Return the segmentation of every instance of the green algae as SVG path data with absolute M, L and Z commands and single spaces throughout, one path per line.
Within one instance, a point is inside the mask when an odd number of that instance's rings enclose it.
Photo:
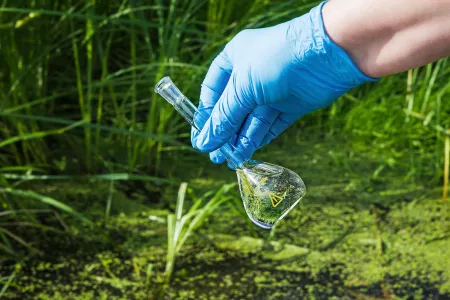
M 223 206 L 182 248 L 176 264 L 171 284 L 161 296 L 158 279 L 164 271 L 166 252 L 166 223 L 157 221 L 164 219 L 170 210 L 139 210 L 129 213 L 112 215 L 108 222 L 96 222 L 93 227 L 79 227 L 73 235 L 36 235 L 35 246 L 43 251 L 43 256 L 25 257 L 12 285 L 7 291 L 4 299 L 184 299 L 362 299 L 370 297 L 404 299 L 450 298 L 450 206 L 441 204 L 440 191 L 429 187 L 405 182 L 401 174 L 393 174 L 377 180 L 364 177 L 363 166 L 353 165 L 356 174 L 341 175 L 323 154 L 323 166 L 297 165 L 294 169 L 302 169 L 303 176 L 311 181 L 308 196 L 287 216 L 285 221 L 277 224 L 276 233 L 271 237 L 269 233 L 247 225 L 244 218 L 234 212 L 242 207 L 238 193 L 234 195 L 239 207 Z M 0 274 L 11 274 L 16 269 L 14 261 L 1 261 Z M 80 199 L 83 206 L 94 198 L 77 192 L 75 198 L 68 195 L 66 199 Z M 222 179 L 229 182 L 233 181 L 234 172 L 224 173 Z M 147 266 L 153 264 L 152 276 L 147 280 Z M 199 185 L 194 193 L 201 194 L 205 192 Z M 206 181 L 203 189 L 211 189 L 210 181 Z M 374 207 L 379 221 L 379 229 L 373 213 Z M 367 165 L 372 162 L 360 158 L 361 164 Z M 381 254 L 376 248 L 381 241 Z M 301 155 L 314 155 L 307 152 Z M 176 190 L 167 192 L 172 195 Z
M 365 210 L 350 209 L 346 206 L 330 208 L 321 202 L 320 206 L 310 207 L 309 222 L 304 223 L 303 228 L 310 230 L 315 237 L 306 235 L 300 236 L 299 231 L 292 231 L 286 226 L 306 222 L 302 211 L 294 212 L 289 221 L 277 228 L 279 240 L 269 241 L 263 236 L 257 237 L 212 233 L 205 237 L 198 236 L 182 249 L 174 274 L 174 280 L 164 293 L 163 299 L 256 299 L 288 299 L 344 297 L 356 298 L 368 295 L 383 296 L 383 288 L 401 298 L 411 294 L 422 299 L 431 294 L 447 295 L 450 279 L 450 254 L 448 239 L 440 235 L 447 230 L 449 210 L 439 206 L 439 199 L 426 199 L 392 206 L 382 225 L 382 240 L 386 245 L 381 258 L 377 253 L 375 245 L 376 231 L 373 216 Z M 165 232 L 160 233 L 161 239 L 138 239 L 140 226 L 147 221 L 139 215 L 113 218 L 118 227 L 113 229 L 123 231 L 122 237 L 109 244 L 112 249 L 93 248 L 91 254 L 86 251 L 52 260 L 43 260 L 33 266 L 33 261 L 27 261 L 18 276 L 17 286 L 22 286 L 20 293 L 16 288 L 11 288 L 9 296 L 13 298 L 24 293 L 45 299 L 54 299 L 64 294 L 68 299 L 146 299 L 158 290 L 158 274 L 163 274 L 165 253 L 163 239 Z M 356 226 L 339 243 L 327 248 L 333 238 L 337 238 L 337 229 L 347 222 Z M 145 271 L 149 263 L 154 263 L 154 273 L 147 293 Z M 220 231 L 219 219 L 210 230 Z M 226 219 L 233 217 L 224 210 L 220 215 Z M 331 218 L 337 215 L 343 216 L 343 223 Z M 152 230 L 158 232 L 159 223 L 151 224 Z M 436 228 L 441 234 L 431 235 Z M 352 218 L 344 217 L 352 212 Z M 328 226 L 330 230 L 326 231 L 322 226 Z M 309 248 L 300 245 L 309 244 Z M 90 233 L 97 235 L 96 230 Z

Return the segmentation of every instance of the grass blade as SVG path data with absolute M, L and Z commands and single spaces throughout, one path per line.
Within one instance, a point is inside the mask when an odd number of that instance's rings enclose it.
M 108 196 L 106 208 L 105 215 L 105 219 L 107 220 L 109 219 L 112 202 L 112 200 L 114 189 L 114 181 L 110 181 L 109 193 Z
M 0 142 L 0 148 L 17 142 L 22 141 L 41 138 L 51 135 L 57 135 L 65 133 L 65 132 L 83 124 L 86 122 L 82 120 L 74 123 L 66 127 L 54 130 L 35 132 L 28 134 L 17 136 L 12 137 L 2 142 Z
M 83 120 L 78 121 L 74 121 L 56 118 L 46 117 L 42 116 L 19 114 L 5 114 L 0 111 L 0 116 L 12 118 L 16 118 L 34 120 L 50 123 L 61 124 L 67 124 L 72 126 L 76 123 L 79 128 L 88 128 L 93 129 L 98 128 L 103 131 L 115 133 L 123 135 L 133 135 L 151 140 L 165 142 L 174 145 L 183 147 L 183 150 L 191 151 L 196 152 L 193 148 L 188 146 L 176 140 L 170 136 L 165 136 L 152 134 L 144 131 L 131 131 L 124 129 L 116 127 L 105 125 L 101 125 L 85 123 Z
M 91 221 L 79 213 L 74 210 L 69 206 L 58 201 L 53 198 L 36 193 L 36 192 L 24 190 L 19 190 L 8 188 L 0 188 L 0 192 L 2 192 L 13 195 L 35 199 L 40 201 L 43 203 L 50 205 L 59 209 L 78 218 L 83 221 L 87 223 L 92 223 Z
M 445 204 L 447 199 L 448 191 L 449 172 L 450 156 L 450 137 L 446 135 L 445 140 L 445 150 L 444 169 L 444 177 L 443 194 L 442 203 Z
M 9 277 L 5 284 L 3 286 L 0 292 L 0 298 L 2 298 L 6 292 L 6 291 L 11 284 L 13 280 L 15 277 L 16 273 L 14 271 Z
M 178 180 L 173 180 L 144 175 L 140 175 L 125 173 L 111 173 L 107 174 L 85 175 L 36 175 L 28 174 L 22 175 L 10 173 L 4 173 L 0 175 L 7 179 L 20 180 L 24 181 L 41 180 L 89 180 L 112 181 L 127 181 L 131 180 L 142 181 L 147 181 L 159 183 L 175 184 L 179 184 Z

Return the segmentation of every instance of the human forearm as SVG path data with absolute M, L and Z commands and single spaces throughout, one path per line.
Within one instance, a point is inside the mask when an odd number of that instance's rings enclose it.
M 326 31 L 333 40 L 346 51 L 365 74 L 374 77 L 378 77 L 404 71 L 439 59 L 450 55 L 450 0 L 332 0 L 324 6 L 322 12 Z

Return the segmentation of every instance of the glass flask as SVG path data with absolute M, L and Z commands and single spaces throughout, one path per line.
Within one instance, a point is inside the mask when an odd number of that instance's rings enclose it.
M 299 202 L 306 193 L 306 188 L 300 176 L 294 172 L 286 168 L 268 163 L 249 159 L 247 160 L 238 152 L 232 144 L 227 143 L 218 150 L 225 156 L 227 161 L 236 169 L 239 187 L 245 210 L 249 218 L 257 225 L 265 229 L 269 229 L 286 216 Z M 171 104 L 196 130 L 200 131 L 210 116 L 197 110 L 197 108 L 188 98 L 184 96 L 174 84 L 169 77 L 164 77 L 155 85 L 155 91 Z

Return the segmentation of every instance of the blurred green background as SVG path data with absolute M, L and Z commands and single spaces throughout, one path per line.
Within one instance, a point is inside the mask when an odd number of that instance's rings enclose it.
M 226 167 L 210 163 L 207 156 L 193 151 L 190 146 L 188 125 L 153 91 L 154 83 L 167 74 L 191 100 L 197 102 L 201 83 L 210 63 L 228 41 L 242 29 L 270 26 L 304 14 L 320 2 L 315 1 L 159 0 L 64 0 L 1 0 L 0 10 L 0 298 L 11 299 L 315 299 L 450 299 L 450 207 L 446 201 L 450 144 L 450 60 L 446 59 L 354 89 L 327 108 L 304 117 L 270 145 L 255 153 L 254 158 L 282 165 L 302 175 L 308 193 L 299 206 L 271 231 L 256 228 L 246 217 L 235 181 L 235 173 Z

